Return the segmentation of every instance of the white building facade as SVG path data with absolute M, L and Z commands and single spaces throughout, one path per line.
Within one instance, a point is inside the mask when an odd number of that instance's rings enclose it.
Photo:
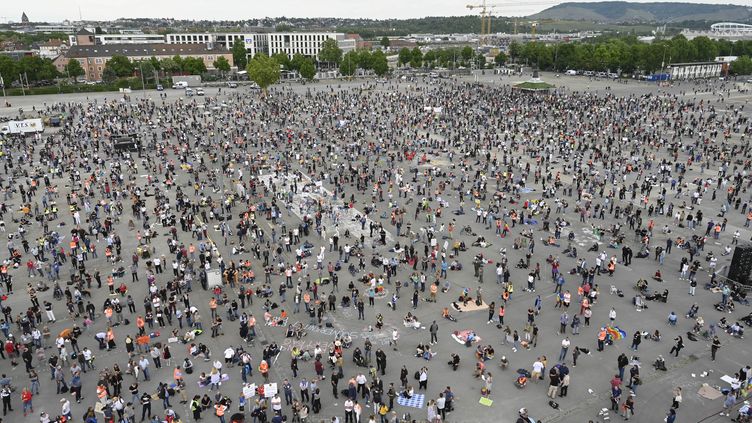
M 232 49 L 234 44 L 239 41 L 244 44 L 248 57 L 253 57 L 259 52 L 267 53 L 268 38 L 266 34 L 246 33 L 172 33 L 165 36 L 165 42 L 169 44 L 204 44 L 221 45 L 228 49 Z
M 355 49 L 356 45 L 356 40 L 346 38 L 344 33 L 335 33 L 325 32 L 319 33 L 301 32 L 299 33 L 292 32 L 288 33 L 272 33 L 266 34 L 268 38 L 268 54 L 273 55 L 279 53 L 286 53 L 288 57 L 292 57 L 296 54 L 300 54 L 307 57 L 318 57 L 322 46 L 325 41 L 331 39 L 337 41 L 339 47 L 345 53 Z

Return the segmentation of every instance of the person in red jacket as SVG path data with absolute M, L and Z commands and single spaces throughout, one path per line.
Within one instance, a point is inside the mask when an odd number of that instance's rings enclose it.
M 21 394 L 21 400 L 22 398 L 24 416 L 27 416 L 28 412 L 34 412 L 33 408 L 32 399 L 33 396 L 31 391 L 28 388 L 24 387 Z

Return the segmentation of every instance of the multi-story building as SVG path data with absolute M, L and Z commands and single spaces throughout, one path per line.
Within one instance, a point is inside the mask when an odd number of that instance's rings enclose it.
M 266 34 L 248 33 L 172 33 L 165 36 L 165 41 L 169 44 L 207 44 L 222 45 L 229 50 L 232 49 L 235 42 L 241 42 L 244 44 L 248 57 L 253 57 L 259 52 L 268 53 L 268 39 Z
M 63 41 L 56 39 L 51 39 L 46 42 L 42 43 L 38 45 L 39 51 L 39 56 L 43 58 L 48 58 L 53 59 L 58 56 L 65 51 L 68 47 Z
M 220 57 L 225 57 L 232 65 L 232 54 L 228 49 L 220 45 L 208 46 L 204 44 L 163 44 L 129 44 L 107 45 L 77 45 L 71 46 L 67 53 L 53 62 L 61 73 L 65 73 L 65 67 L 70 60 L 78 60 L 85 71 L 85 78 L 90 81 L 102 80 L 102 76 L 106 63 L 114 55 L 123 55 L 132 60 L 147 60 L 153 57 L 158 59 L 171 58 L 175 56 L 200 58 L 208 69 L 212 69 L 214 61 Z
M 347 39 L 344 33 L 337 33 L 325 32 L 319 33 L 301 32 L 299 33 L 292 32 L 288 33 L 272 33 L 266 34 L 268 37 L 268 52 L 270 56 L 281 52 L 287 54 L 290 58 L 296 54 L 301 54 L 308 57 L 317 57 L 324 42 L 329 39 L 335 40 L 344 53 L 356 49 L 356 39 Z
M 158 34 L 145 34 L 140 32 L 126 31 L 108 34 L 96 34 L 86 29 L 82 29 L 74 35 L 69 35 L 69 45 L 104 45 L 127 44 L 139 44 L 154 43 L 156 44 L 165 42 L 165 36 Z
M 318 57 L 322 43 L 328 39 L 335 40 L 344 53 L 356 49 L 357 39 L 352 37 L 348 37 L 343 33 L 313 33 L 301 32 L 299 33 L 175 33 L 165 35 L 165 41 L 169 44 L 220 44 L 229 49 L 238 41 L 243 42 L 249 58 L 260 52 L 270 55 L 282 52 L 291 57 L 298 53 L 308 57 Z

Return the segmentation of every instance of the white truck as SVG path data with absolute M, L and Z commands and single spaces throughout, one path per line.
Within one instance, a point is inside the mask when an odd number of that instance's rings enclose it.
M 44 125 L 41 118 L 36 118 L 34 119 L 28 119 L 16 121 L 10 121 L 0 127 L 0 131 L 4 134 L 22 134 L 44 132 Z

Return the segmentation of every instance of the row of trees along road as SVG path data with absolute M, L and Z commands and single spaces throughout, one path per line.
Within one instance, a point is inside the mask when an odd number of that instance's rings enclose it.
M 569 69 L 601 71 L 621 71 L 628 74 L 636 72 L 653 73 L 672 63 L 703 62 L 712 61 L 719 56 L 736 56 L 740 57 L 730 65 L 730 73 L 740 75 L 749 75 L 752 71 L 752 41 L 744 41 L 712 40 L 706 37 L 697 37 L 689 41 L 681 34 L 670 39 L 657 40 L 651 43 L 640 42 L 633 36 L 604 39 L 597 39 L 593 42 L 561 43 L 547 45 L 540 42 L 531 42 L 524 44 L 512 42 L 509 47 L 508 52 L 511 59 L 516 62 L 537 66 L 540 70 L 563 71 Z

